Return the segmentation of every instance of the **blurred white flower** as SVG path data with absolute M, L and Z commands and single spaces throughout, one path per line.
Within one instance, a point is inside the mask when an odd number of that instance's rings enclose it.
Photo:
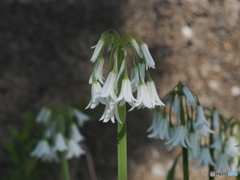
M 214 149 L 217 150 L 221 150 L 222 148 L 221 132 L 219 132 L 219 133 L 216 138 L 215 137 L 213 144 L 209 147 Z
M 197 108 L 197 114 L 195 128 L 197 131 L 197 133 L 203 136 L 207 136 L 208 133 L 214 133 L 214 131 L 210 129 L 211 122 L 210 124 L 206 119 L 203 111 L 203 107 L 200 105 L 198 105 Z
M 189 89 L 185 86 L 183 89 L 183 92 L 187 100 L 188 104 L 188 105 L 195 106 L 196 106 L 196 102 L 195 99 Z
M 217 166 L 216 164 L 217 168 L 216 171 L 219 172 L 228 172 L 230 171 L 230 167 L 228 162 L 228 158 L 226 154 L 224 153 L 222 153 L 218 156 L 217 161 Z
M 74 114 L 77 120 L 79 126 L 82 127 L 85 122 L 90 120 L 90 117 L 87 115 L 78 110 L 79 109 L 74 108 L 73 110 L 73 114 Z
M 209 148 L 207 147 L 202 147 L 202 149 L 201 149 L 198 157 L 197 160 L 196 166 L 206 166 L 210 165 L 215 166 L 215 163 L 214 163 L 212 158 L 210 154 Z
M 238 139 L 234 136 L 233 135 L 229 137 L 228 138 L 226 142 L 225 148 L 224 151 L 225 149 L 225 154 L 231 157 L 240 156 L 239 148 L 236 147 L 236 145 L 238 141 Z
M 192 148 L 192 146 L 188 139 L 187 134 L 187 130 L 186 126 L 180 125 L 176 128 L 176 129 L 172 138 L 167 142 L 164 144 L 168 144 L 166 145 L 171 144 L 173 146 L 179 146 L 187 148 Z
M 131 80 L 131 84 L 132 92 L 134 92 L 138 89 L 139 81 L 138 68 L 139 67 L 135 66 L 131 69 L 131 74 L 130 78 Z
M 55 137 L 55 140 L 54 144 L 55 142 L 53 149 L 55 151 L 60 151 L 60 152 L 64 151 L 68 149 L 68 146 L 67 146 L 64 138 L 62 134 L 63 133 L 57 133 Z
M 50 121 L 51 111 L 51 110 L 45 107 L 43 108 L 42 108 L 36 118 L 36 122 L 39 123 L 46 123 L 44 124 L 48 123 L 49 119 Z
M 67 154 L 67 159 L 73 158 L 76 157 L 76 158 L 80 156 L 81 155 L 85 154 L 85 152 L 81 147 L 75 140 L 71 139 L 68 141 L 68 148 L 69 146 Z
M 54 161 L 58 161 L 58 159 L 56 155 L 52 150 L 49 145 L 48 141 L 44 139 L 43 139 L 39 141 L 34 149 L 30 154 L 30 156 L 38 158 L 42 160 L 43 161 L 47 161 L 51 162 Z
M 198 154 L 200 150 L 200 144 L 198 139 L 198 135 L 194 132 L 189 132 L 188 134 L 188 138 L 190 143 L 192 146 L 192 148 L 189 148 L 190 151 L 192 155 L 192 158 L 197 158 Z
M 85 138 L 80 132 L 76 124 L 74 122 L 71 126 L 71 131 L 70 129 L 71 135 L 71 137 L 74 141 L 79 142 L 85 139 Z

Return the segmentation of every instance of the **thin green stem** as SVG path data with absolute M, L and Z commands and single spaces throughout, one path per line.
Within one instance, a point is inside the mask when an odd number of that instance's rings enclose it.
M 189 180 L 189 172 L 188 157 L 188 149 L 183 147 L 182 148 L 183 162 L 182 160 L 183 164 L 182 163 L 183 167 L 183 179 L 185 180 Z
M 118 180 L 127 180 L 127 143 L 126 126 L 126 104 L 122 106 L 118 106 L 119 115 L 122 122 L 122 125 L 121 123 L 117 123 L 117 131 L 118 151 Z
M 69 168 L 68 163 L 66 157 L 66 151 L 62 152 L 60 152 L 61 164 L 62 173 L 63 177 L 62 179 L 65 180 L 70 180 Z

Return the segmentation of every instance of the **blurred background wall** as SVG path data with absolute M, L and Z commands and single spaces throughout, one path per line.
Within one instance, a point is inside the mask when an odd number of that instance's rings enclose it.
M 240 74 L 240 25 L 239 20 L 240 4 L 238 0 L 140 0 L 126 0 L 122 1 L 110 0 L 68 0 L 64 1 L 44 0 L 0 0 L 0 7 L 0 140 L 8 138 L 8 124 L 21 124 L 21 114 L 27 111 L 36 114 L 42 106 L 52 104 L 65 103 L 71 105 L 82 103 L 83 107 L 88 103 L 90 96 L 90 87 L 88 80 L 93 67 L 89 60 L 93 51 L 89 48 L 96 44 L 102 32 L 108 29 L 115 29 L 122 35 L 129 32 L 138 34 L 148 45 L 156 64 L 156 68 L 151 73 L 156 83 L 160 97 L 162 97 L 180 81 L 193 90 L 199 97 L 203 104 L 212 107 L 217 107 L 221 113 L 227 116 L 239 116 Z M 128 113 L 129 175 L 131 180 L 152 180 L 164 178 L 171 165 L 172 159 L 177 153 L 178 149 L 171 152 L 166 152 L 162 141 L 147 138 L 146 130 L 150 125 L 153 111 L 145 109 Z M 116 163 L 116 126 L 110 123 L 104 124 L 98 121 L 103 111 L 103 107 L 97 107 L 96 111 L 87 111 L 91 114 L 94 112 L 93 121 L 87 123 L 82 130 L 82 134 L 86 137 L 86 142 L 92 154 L 99 180 L 109 180 L 116 179 L 117 168 Z M 86 160 L 83 156 L 80 161 L 71 161 L 73 167 L 74 180 L 86 180 L 90 178 L 86 165 Z M 59 176 L 56 169 L 46 178 L 55 179 Z M 1 166 L 5 166 L 4 153 L 0 152 Z M 191 170 L 198 176 L 199 170 Z M 181 179 L 181 171 L 176 178 Z M 203 168 L 201 172 L 207 172 Z M 108 71 L 104 70 L 106 76 Z M 204 177 L 208 177 L 207 173 Z

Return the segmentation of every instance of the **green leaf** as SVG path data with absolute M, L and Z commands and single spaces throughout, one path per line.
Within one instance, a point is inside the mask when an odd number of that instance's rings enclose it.
M 167 178 L 166 180 L 174 180 L 175 170 L 178 160 L 180 155 L 178 155 L 175 159 L 172 167 L 168 173 Z

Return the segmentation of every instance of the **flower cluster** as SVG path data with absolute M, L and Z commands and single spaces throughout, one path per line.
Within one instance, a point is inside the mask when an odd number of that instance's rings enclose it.
M 62 107 L 58 109 L 52 109 L 44 107 L 40 112 L 36 118 L 36 123 L 41 123 L 45 126 L 43 137 L 38 142 L 34 150 L 30 154 L 30 156 L 38 158 L 44 161 L 48 161 L 50 162 L 54 161 L 59 162 L 58 152 L 66 152 L 66 158 L 68 159 L 76 157 L 76 158 L 85 153 L 85 152 L 82 148 L 79 143 L 85 139 L 80 132 L 78 126 L 82 127 L 85 121 L 89 121 L 90 117 L 75 108 L 67 107 Z M 76 124 L 74 120 L 76 120 Z
M 236 127 L 240 127 L 238 122 L 235 118 L 225 119 L 221 114 L 220 116 L 216 109 L 203 108 L 194 92 L 190 90 L 180 82 L 178 85 L 163 98 L 164 102 L 169 105 L 162 108 L 157 107 L 153 117 L 152 124 L 147 131 L 152 133 L 147 136 L 151 138 L 164 139 L 168 140 L 165 144 L 170 151 L 175 146 L 179 146 L 188 149 L 188 159 L 194 161 L 196 166 L 200 166 L 209 165 L 215 167 L 217 172 L 224 171 L 238 171 L 238 158 L 240 155 L 240 150 L 236 147 L 237 143 L 237 135 Z
M 150 76 L 149 68 L 155 68 L 155 63 L 149 51 L 147 44 L 142 41 L 140 37 L 132 33 L 126 34 L 121 38 L 115 30 L 109 30 L 103 33 L 96 46 L 92 47 L 94 50 L 91 60 L 94 65 L 93 71 L 88 82 L 92 85 L 91 92 L 91 100 L 86 108 L 94 108 L 101 103 L 105 105 L 105 110 L 100 120 L 107 123 L 110 119 L 114 123 L 116 119 L 120 124 L 121 122 L 119 115 L 118 107 L 127 103 L 131 106 L 131 110 L 138 108 L 153 108 L 156 106 L 164 105 L 158 96 L 155 84 Z M 110 72 L 105 80 L 103 74 L 104 56 L 104 50 L 110 53 L 109 62 L 110 60 Z M 132 59 L 131 63 L 127 62 L 127 53 L 126 48 L 128 47 L 132 52 Z M 128 72 L 127 64 L 132 64 L 130 79 Z M 135 98 L 134 96 L 134 92 L 137 91 Z M 140 43 L 140 47 L 137 41 L 138 40 Z M 133 37 L 137 37 L 136 41 Z

